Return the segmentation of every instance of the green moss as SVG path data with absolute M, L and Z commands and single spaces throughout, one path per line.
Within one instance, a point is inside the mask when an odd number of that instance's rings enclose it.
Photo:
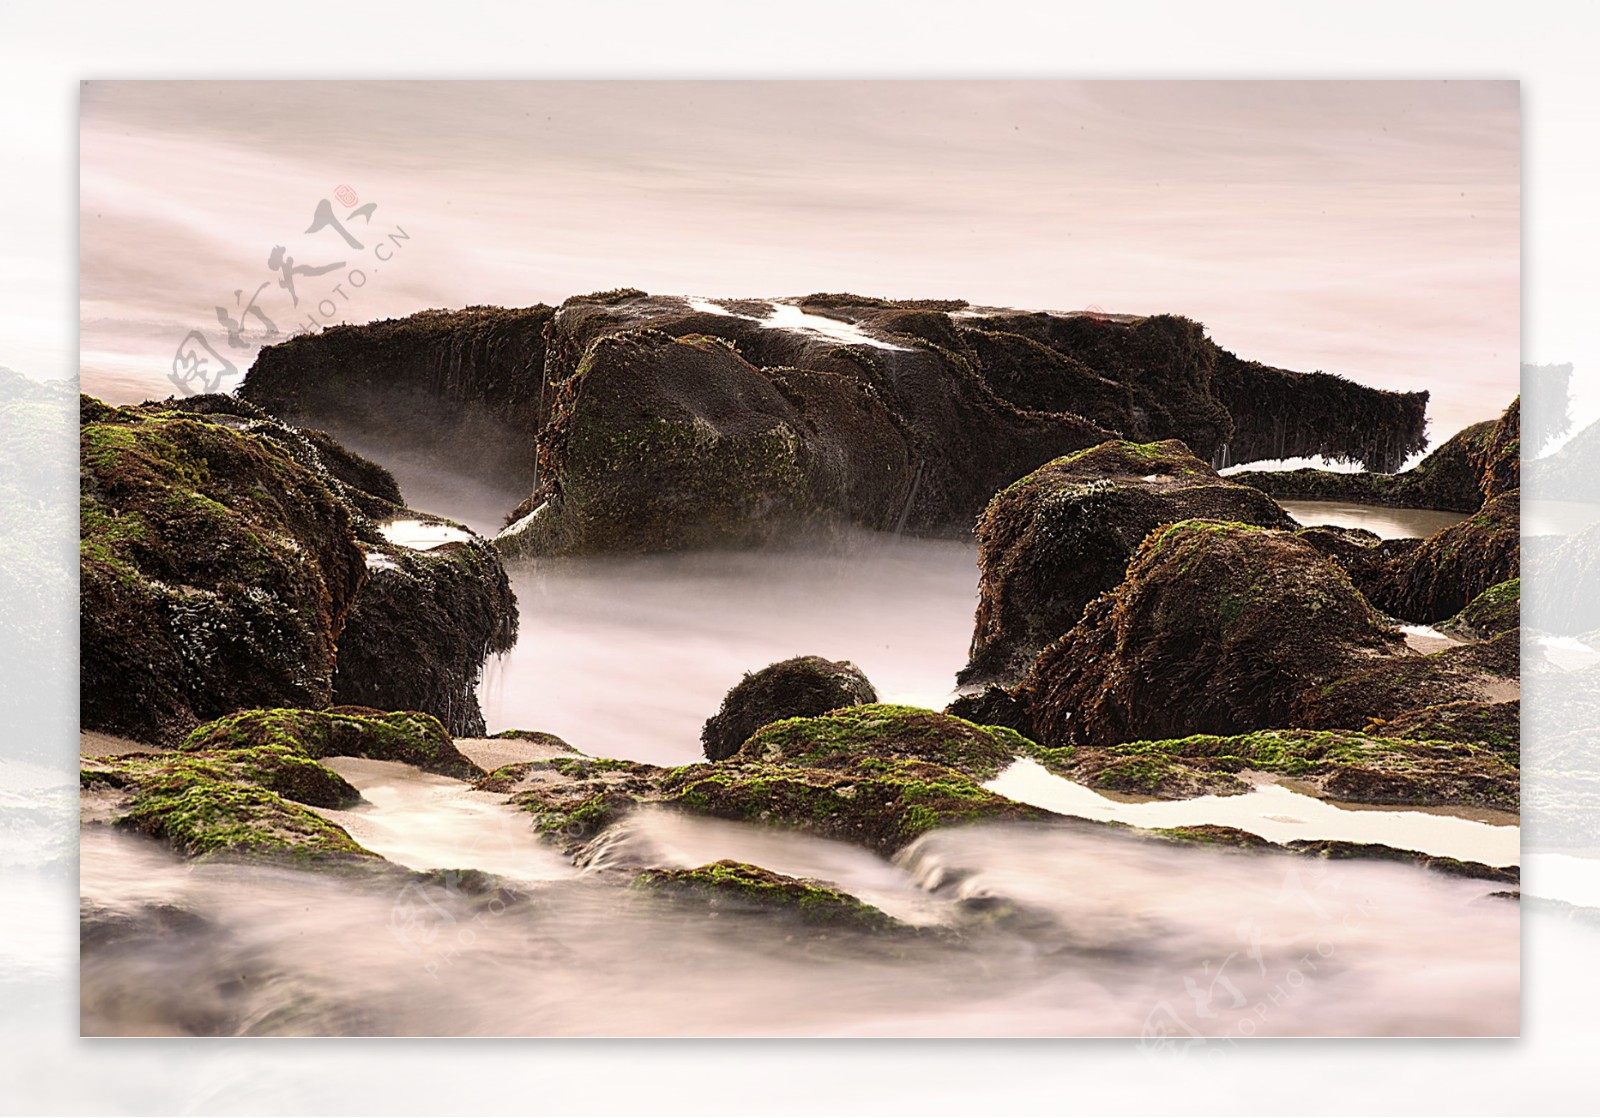
M 879 910 L 823 882 L 780 875 L 757 866 L 728 859 L 691 869 L 645 871 L 633 879 L 635 889 L 683 893 L 701 898 L 714 909 L 776 912 L 796 918 L 802 923 L 813 927 L 849 927 L 872 932 L 898 930 L 906 927 Z
M 180 746 L 183 751 L 240 749 L 268 745 L 298 749 L 315 758 L 341 755 L 401 762 L 459 779 L 477 779 L 483 772 L 460 753 L 436 717 L 418 712 L 383 712 L 361 708 L 337 708 L 331 711 L 280 709 L 242 711 L 196 728 Z

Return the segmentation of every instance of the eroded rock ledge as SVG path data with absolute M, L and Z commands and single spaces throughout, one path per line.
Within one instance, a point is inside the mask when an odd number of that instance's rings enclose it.
M 1426 393 L 1384 393 L 1326 374 L 1299 374 L 1240 360 L 1208 340 L 1200 324 L 1175 316 L 1062 315 L 972 308 L 958 301 L 892 301 L 849 295 L 816 295 L 797 300 L 691 300 L 623 290 L 569 299 L 559 308 L 471 308 L 306 335 L 261 352 L 241 394 L 277 414 L 442 457 L 459 470 L 465 445 L 476 467 L 532 489 L 504 545 L 539 553 L 656 550 L 757 543 L 818 520 L 929 534 L 964 534 L 994 492 L 1053 458 L 1117 436 L 1141 442 L 1180 438 L 1199 458 L 1217 465 L 1267 455 L 1321 454 L 1391 470 L 1422 445 Z

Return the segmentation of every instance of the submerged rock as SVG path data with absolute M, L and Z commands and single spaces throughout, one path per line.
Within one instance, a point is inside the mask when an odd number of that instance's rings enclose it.
M 1404 650 L 1403 636 L 1378 615 L 1339 569 L 1293 533 L 1213 521 L 1184 521 L 1157 529 L 1140 546 L 1121 585 L 1091 602 L 1076 628 L 1042 651 L 1020 690 L 1042 744 L 1099 746 L 1131 740 L 1175 738 L 1199 732 L 1224 735 L 1292 725 L 1297 702 L 1305 691 Z
M 661 779 L 662 803 L 702 815 L 795 828 L 808 833 L 861 845 L 886 857 L 932 829 L 986 821 L 1042 821 L 1057 818 L 1053 813 L 1014 801 L 990 791 L 955 769 L 923 761 L 893 761 L 865 758 L 850 769 L 826 769 L 800 766 L 729 761 L 670 770 Z
M 850 771 L 885 761 L 911 760 L 932 762 L 983 780 L 991 779 L 1018 757 L 1035 753 L 1039 747 L 1011 729 L 995 725 L 980 725 L 949 715 L 912 707 L 872 704 L 834 712 L 821 717 L 787 719 L 764 726 L 742 744 L 734 759 L 741 762 L 771 763 Z
M 1165 523 L 1195 518 L 1240 522 L 1271 528 L 1293 528 L 1296 522 L 1260 491 L 1225 480 L 1176 440 L 1151 444 L 1112 441 L 1054 460 L 996 494 L 978 521 L 980 584 L 971 659 L 958 677 L 961 682 L 1016 681 L 1041 649 L 1076 625 L 1089 601 L 1122 581 L 1130 557 L 1151 530 Z
M 753 674 L 749 673 L 727 693 L 718 712 L 706 721 L 701 737 L 706 758 L 719 761 L 735 754 L 748 737 L 763 725 L 783 719 L 824 714 L 835 709 L 876 702 L 878 696 L 869 681 L 854 664 L 844 661 L 832 661 L 816 656 L 802 656 L 775 663 Z
M 691 869 L 649 869 L 634 877 L 635 888 L 690 896 L 705 903 L 712 915 L 746 912 L 787 915 L 810 927 L 878 932 L 903 929 L 907 926 L 871 906 L 825 882 L 806 878 L 796 879 L 745 863 L 724 860 Z
M 442 724 L 430 714 L 403 711 L 387 712 L 361 707 L 336 707 L 330 710 L 271 709 L 242 711 L 196 728 L 178 748 L 187 752 L 245 750 L 271 745 L 296 749 L 313 758 L 343 756 L 400 762 L 456 779 L 475 780 L 484 773 L 458 751 Z

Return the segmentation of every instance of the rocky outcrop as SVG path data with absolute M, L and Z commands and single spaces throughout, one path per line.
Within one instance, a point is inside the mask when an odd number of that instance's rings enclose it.
M 351 509 L 322 478 L 292 457 L 280 444 L 180 410 L 111 408 L 85 397 L 81 425 L 81 705 L 83 726 L 149 741 L 172 739 L 202 721 L 242 708 L 281 705 L 324 707 L 331 702 L 337 640 L 367 571 L 354 534 Z
M 1290 716 L 1281 724 L 1313 728 L 1359 729 L 1379 720 L 1388 720 L 1425 708 L 1460 702 L 1497 703 L 1519 698 L 1520 630 L 1510 630 L 1486 642 L 1458 645 L 1430 655 L 1397 655 L 1370 664 L 1304 691 L 1297 699 Z
M 516 628 L 515 602 L 497 552 L 463 531 L 465 541 L 424 552 L 392 544 L 373 519 L 405 512 L 392 476 L 316 431 L 306 432 L 272 419 L 247 402 L 217 395 L 116 409 L 86 397 L 81 404 L 80 545 L 83 726 L 147 741 L 174 742 L 200 722 L 246 708 L 325 707 L 340 701 L 433 712 L 462 734 L 482 731 L 474 687 L 486 654 L 508 647 Z
M 1365 732 L 1389 737 L 1425 741 L 1461 742 L 1481 745 L 1514 758 L 1520 756 L 1520 700 L 1489 702 L 1478 700 L 1462 700 L 1406 711 L 1387 719 L 1374 719 L 1368 723 Z
M 706 721 L 701 737 L 705 756 L 714 762 L 735 755 L 748 737 L 763 725 L 784 719 L 820 715 L 832 710 L 878 701 L 872 685 L 853 663 L 832 661 L 816 656 L 801 656 L 773 664 L 753 674 L 749 673 L 727 693 L 718 712 Z
M 1257 488 L 1277 499 L 1337 501 L 1462 512 L 1475 512 L 1487 500 L 1518 487 L 1520 443 L 1520 398 L 1497 420 L 1484 421 L 1458 432 L 1411 469 L 1401 473 L 1365 472 L 1351 473 L 1312 469 L 1237 472 L 1229 476 L 1232 481 Z
M 1492 586 L 1475 597 L 1456 616 L 1440 624 L 1441 631 L 1458 635 L 1470 640 L 1486 640 L 1520 627 L 1520 578 L 1515 578 Z
M 1252 367 L 1217 349 L 1197 323 L 1172 316 L 1057 315 L 973 310 L 958 302 L 885 300 L 822 294 L 795 301 L 730 300 L 708 303 L 622 290 L 570 299 L 557 310 L 432 312 L 405 320 L 328 331 L 265 349 L 245 381 L 244 396 L 282 415 L 446 456 L 454 469 L 468 444 L 478 465 L 533 484 L 503 543 L 510 549 L 549 553 L 748 545 L 825 521 L 930 534 L 963 534 L 994 492 L 1051 459 L 1119 434 L 1141 442 L 1180 438 L 1205 460 L 1237 460 L 1244 447 L 1358 458 L 1389 469 L 1420 441 L 1425 394 L 1380 393 L 1334 377 Z
M 1041 652 L 1020 691 L 1042 744 L 1099 746 L 1126 741 L 1176 738 L 1196 733 L 1226 735 L 1295 725 L 1292 715 L 1302 692 L 1404 651 L 1402 635 L 1381 618 L 1335 566 L 1293 533 L 1213 521 L 1184 521 L 1157 529 L 1140 546 L 1121 585 L 1090 603 L 1077 627 Z
M 969 663 L 958 677 L 962 683 L 1018 680 L 1040 649 L 1072 628 L 1090 600 L 1121 582 L 1130 557 L 1151 530 L 1163 524 L 1193 518 L 1233 521 L 1271 528 L 1293 528 L 1296 523 L 1268 496 L 1223 478 L 1176 440 L 1150 444 L 1113 441 L 1054 460 L 1001 491 L 991 500 L 977 523 L 980 574 L 979 599 Z
M 549 411 L 543 378 L 544 330 L 555 310 L 543 304 L 528 308 L 469 307 L 458 311 L 425 311 L 402 319 L 327 328 L 316 334 L 303 334 L 261 351 L 240 389 L 241 397 L 295 424 L 328 428 L 338 435 L 438 457 L 451 468 L 513 486 L 533 485 L 533 438 Z
M 1536 457 L 1546 444 L 1570 431 L 1570 385 L 1573 369 L 1570 363 L 1542 365 L 1522 364 L 1521 375 L 1526 398 L 1524 424 L 1529 459 Z
M 1215 359 L 1214 392 L 1235 419 L 1233 436 L 1212 455 L 1217 466 L 1314 455 L 1340 460 L 1362 462 L 1369 471 L 1393 472 L 1411 456 L 1426 446 L 1425 421 L 1428 392 L 1394 393 L 1371 389 L 1323 372 L 1297 373 L 1243 360 L 1220 348 Z

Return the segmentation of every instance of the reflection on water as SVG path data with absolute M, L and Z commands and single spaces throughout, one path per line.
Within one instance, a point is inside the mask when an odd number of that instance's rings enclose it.
M 958 541 L 911 539 L 861 533 L 826 551 L 771 551 L 526 562 L 510 568 L 522 615 L 518 643 L 508 654 L 489 663 L 478 695 L 491 731 L 522 727 L 555 733 L 586 753 L 666 764 L 686 763 L 700 758 L 699 730 L 742 674 L 795 655 L 812 654 L 855 662 L 885 701 L 940 708 L 948 702 L 971 639 L 977 580 L 974 544 Z
M 1391 508 L 1341 502 L 1280 500 L 1279 504 L 1304 526 L 1330 525 L 1341 527 L 1366 529 L 1383 538 L 1427 537 L 1464 519 L 1469 514 L 1434 510 Z
M 1485 818 L 1498 817 L 1494 824 L 1461 817 L 1463 812 L 1393 809 L 1331 804 L 1278 784 L 1263 784 L 1250 792 L 1231 796 L 1204 796 L 1186 800 L 1132 801 L 1113 799 L 1052 773 L 1031 759 L 1019 759 L 986 786 L 1007 797 L 1064 814 L 1154 828 L 1214 824 L 1236 827 L 1280 844 L 1299 839 L 1327 839 L 1372 843 L 1499 866 L 1517 865 L 1520 851 L 1519 827 L 1504 813 L 1483 813 Z

